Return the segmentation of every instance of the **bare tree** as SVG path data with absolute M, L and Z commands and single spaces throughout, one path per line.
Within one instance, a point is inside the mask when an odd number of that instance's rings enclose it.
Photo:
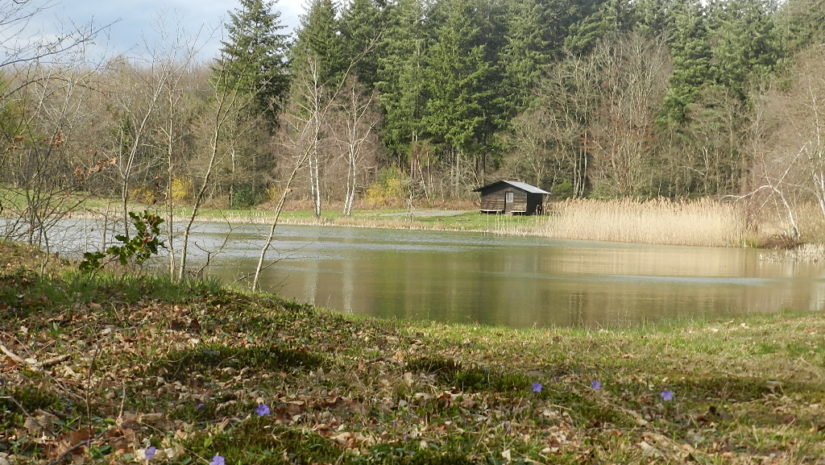
M 337 127 L 333 129 L 338 143 L 341 146 L 346 165 L 346 189 L 344 193 L 343 216 L 351 216 L 358 182 L 359 172 L 364 169 L 362 165 L 369 152 L 369 146 L 375 144 L 373 131 L 378 122 L 377 115 L 372 106 L 375 96 L 374 92 L 366 96 L 355 78 L 350 78 L 341 96 L 341 101 L 336 107 L 336 118 L 341 120 L 336 123 Z
M 590 127 L 590 153 L 593 157 L 594 166 L 591 172 L 595 189 L 607 194 L 627 196 L 642 193 L 649 183 L 650 166 L 646 163 L 653 158 L 651 147 L 659 105 L 667 89 L 669 70 L 666 50 L 663 43 L 650 41 L 635 33 L 614 42 L 603 42 L 595 52 L 601 73 L 597 88 L 599 105 L 596 116 Z
M 513 120 L 508 138 L 514 148 L 508 168 L 518 177 L 530 179 L 538 185 L 569 185 L 569 195 L 575 197 L 584 196 L 590 166 L 587 152 L 591 147 L 590 127 L 595 119 L 598 100 L 599 64 L 595 55 L 583 56 L 572 56 L 550 68 L 534 92 L 534 105 Z
M 192 226 L 204 201 L 207 190 L 210 186 L 212 176 L 220 155 L 225 155 L 220 152 L 225 138 L 234 136 L 238 134 L 232 129 L 227 135 L 227 129 L 230 124 L 241 120 L 246 109 L 252 102 L 250 96 L 239 92 L 235 89 L 227 86 L 225 73 L 221 72 L 216 77 L 213 87 L 214 95 L 206 122 L 206 129 L 209 134 L 208 151 L 208 157 L 203 170 L 201 181 L 195 194 L 191 213 L 186 223 L 182 237 L 182 245 L 178 275 L 179 280 L 183 279 L 187 267 L 188 249 Z M 238 128 L 235 123 L 233 129 Z
M 173 69 L 166 64 L 158 54 L 153 54 L 147 67 L 143 69 L 135 68 L 124 62 L 116 62 L 117 72 L 120 77 L 117 88 L 113 89 L 111 94 L 117 105 L 117 116 L 121 120 L 116 132 L 116 139 L 112 145 L 112 156 L 117 158 L 117 172 L 119 176 L 121 211 L 125 236 L 129 237 L 129 226 L 128 215 L 133 179 L 138 173 L 147 173 L 150 167 L 162 163 L 162 159 L 154 156 L 155 149 L 149 139 L 149 134 L 155 127 L 156 122 L 151 119 L 156 118 L 163 102 L 163 95 L 168 82 L 173 76 Z
M 52 3 L 33 0 L 14 0 L 6 2 L 0 12 L 0 70 L 6 72 L 10 69 L 25 70 L 26 65 L 34 63 L 46 64 L 49 60 L 54 64 L 67 57 L 67 52 L 78 49 L 92 41 L 97 34 L 108 26 L 95 27 L 93 23 L 85 25 L 73 25 L 68 29 L 46 37 L 28 34 L 32 21 L 50 7 Z M 5 92 L 2 97 L 6 98 L 30 84 L 51 77 L 40 74 L 30 79 L 19 80 Z
M 825 219 L 825 47 L 814 47 L 796 56 L 793 78 L 789 83 L 769 89 L 756 97 L 757 102 L 750 140 L 755 158 L 752 173 L 750 193 L 767 192 L 785 214 L 788 224 L 788 235 L 795 240 L 801 235 L 798 210 L 806 203 L 814 202 Z
M 95 71 L 82 72 L 55 66 L 30 65 L 26 76 L 39 76 L 17 94 L 12 105 L 16 116 L 3 127 L 7 147 L 0 156 L 0 187 L 5 180 L 7 187 L 0 189 L 0 208 L 10 220 L 5 224 L 5 238 L 23 240 L 50 249 L 49 231 L 81 203 L 84 197 L 75 195 L 74 154 L 74 136 L 79 132 L 78 123 L 85 120 L 85 99 L 88 95 L 87 83 Z
M 167 76 L 162 82 L 162 113 L 164 117 L 158 129 L 162 138 L 166 161 L 166 177 L 165 198 L 166 216 L 168 263 L 170 276 L 174 278 L 177 273 L 175 238 L 175 213 L 176 196 L 181 194 L 175 191 L 177 184 L 181 183 L 182 167 L 188 154 L 182 152 L 181 141 L 190 129 L 185 127 L 189 106 L 188 101 L 197 89 L 186 86 L 194 73 L 194 63 L 199 49 L 197 36 L 188 39 L 181 29 L 172 37 L 168 37 L 167 29 L 162 22 L 158 28 L 161 38 L 160 43 L 168 44 L 167 49 L 161 52 L 162 59 L 158 60 L 158 66 L 166 70 L 160 76 Z
M 311 54 L 306 60 L 304 72 L 294 78 L 290 102 L 283 117 L 286 134 L 286 146 L 293 155 L 286 181 L 282 186 L 269 234 L 261 250 L 252 283 L 252 289 L 257 290 L 267 253 L 270 249 L 281 213 L 297 174 L 305 166 L 309 166 L 314 211 L 316 218 L 320 217 L 321 198 L 320 193 L 319 158 L 322 126 L 327 120 L 327 116 L 336 103 L 336 97 L 341 89 L 340 83 L 330 95 L 320 80 L 318 57 Z M 350 73 L 348 69 L 343 79 Z

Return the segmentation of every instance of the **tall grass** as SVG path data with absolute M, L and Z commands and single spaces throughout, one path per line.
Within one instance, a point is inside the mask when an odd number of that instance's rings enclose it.
M 534 234 L 556 239 L 604 241 L 635 243 L 700 246 L 740 246 L 746 241 L 747 231 L 745 216 L 735 205 L 708 199 L 689 201 L 675 201 L 664 199 L 637 201 L 627 199 L 602 201 L 580 199 L 563 201 L 552 205 L 543 221 L 538 222 L 535 227 L 525 226 L 520 227 L 502 226 L 502 233 Z

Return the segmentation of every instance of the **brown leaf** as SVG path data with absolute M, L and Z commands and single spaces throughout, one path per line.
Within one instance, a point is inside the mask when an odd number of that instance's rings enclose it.
M 344 432 L 330 437 L 330 439 L 342 446 L 346 448 L 352 449 L 356 447 L 357 439 L 354 433 L 348 432 Z
M 92 431 L 88 427 L 78 431 L 69 431 L 69 439 L 72 444 L 77 444 L 81 442 L 88 441 L 93 437 Z

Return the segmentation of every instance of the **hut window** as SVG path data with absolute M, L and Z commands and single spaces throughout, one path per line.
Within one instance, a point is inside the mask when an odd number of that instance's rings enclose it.
M 514 199 L 514 195 L 513 192 L 506 192 L 506 202 L 508 203 L 512 203 Z

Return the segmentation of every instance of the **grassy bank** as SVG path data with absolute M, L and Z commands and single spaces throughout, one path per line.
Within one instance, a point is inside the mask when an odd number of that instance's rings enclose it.
M 603 241 L 648 244 L 730 247 L 786 247 L 795 243 L 783 236 L 788 230 L 784 214 L 763 205 L 759 212 L 747 212 L 748 205 L 707 199 L 676 201 L 661 199 L 642 201 L 628 199 L 606 200 L 577 199 L 551 202 L 543 216 L 486 215 L 481 213 L 468 201 L 461 201 L 452 209 L 420 207 L 409 209 L 356 209 L 351 217 L 343 217 L 339 205 L 329 204 L 319 219 L 309 210 L 294 209 L 303 205 L 297 201 L 279 217 L 282 224 L 307 225 L 330 225 L 375 228 L 486 232 L 496 234 L 544 237 L 554 239 Z M 270 224 L 275 214 L 267 204 L 250 209 L 201 208 L 197 221 L 263 224 Z M 825 223 L 817 206 L 812 204 L 799 204 L 795 208 L 803 243 L 825 243 Z M 120 201 L 96 198 L 72 199 L 80 204 L 74 215 L 119 217 Z M 0 203 L 18 205 L 24 202 L 21 195 L 12 191 L 0 192 Z M 165 217 L 162 205 L 132 204 L 129 209 L 135 211 L 149 209 Z M 191 217 L 191 208 L 179 207 L 174 210 L 179 222 Z
M 562 329 L 520 330 L 347 318 L 267 295 L 244 295 L 205 282 L 176 286 L 160 278 L 106 275 L 91 278 L 74 273 L 72 264 L 54 262 L 45 276 L 33 273 L 43 257 L 26 248 L 0 243 L 0 341 L 9 352 L 0 356 L 0 459 L 12 463 L 146 463 L 147 450 L 152 463 L 207 464 L 218 454 L 227 464 L 312 463 L 342 464 L 665 463 L 732 463 L 815 464 L 825 453 L 825 319 L 820 315 L 779 315 L 743 320 L 596 332 Z
M 682 202 L 661 199 L 648 201 L 618 200 L 597 201 L 579 199 L 551 203 L 545 216 L 484 215 L 477 211 L 411 210 L 357 210 L 352 217 L 344 217 L 333 211 L 325 212 L 319 221 L 308 211 L 291 211 L 284 214 L 282 222 L 286 224 L 326 224 L 365 227 L 470 231 L 510 235 L 536 236 L 556 239 L 675 245 L 735 247 L 768 243 L 771 237 L 783 231 L 770 216 L 758 225 L 748 226 L 744 213 L 738 205 L 706 199 Z M 266 223 L 270 215 L 264 210 L 238 211 L 212 211 L 204 211 L 204 217 L 216 220 L 243 221 Z
M 757 206 L 742 202 L 721 201 L 706 198 L 681 201 L 658 199 L 643 201 L 628 199 L 602 200 L 578 199 L 549 202 L 543 216 L 531 217 L 481 214 L 469 200 L 446 201 L 434 207 L 421 206 L 405 209 L 355 209 L 351 217 L 343 217 L 339 204 L 327 203 L 320 218 L 315 218 L 306 201 L 290 201 L 280 218 L 282 224 L 305 225 L 331 225 L 374 228 L 484 232 L 505 235 L 520 235 L 569 240 L 586 240 L 648 244 L 729 247 L 787 247 L 796 243 L 784 236 L 789 230 L 786 213 L 767 204 Z M 197 220 L 236 223 L 270 224 L 274 216 L 273 205 L 263 204 L 249 209 L 226 209 L 208 205 L 200 209 Z M 793 207 L 803 243 L 825 244 L 825 221 L 817 204 L 800 202 Z M 62 204 L 75 206 L 72 216 L 107 216 L 115 219 L 122 217 L 120 200 L 68 195 Z M 6 206 L 5 215 L 20 214 L 25 204 L 24 194 L 13 189 L 0 189 L 0 206 Z M 128 209 L 135 211 L 147 209 L 166 217 L 164 205 L 132 203 Z M 178 221 L 186 221 L 191 215 L 191 208 L 182 206 L 174 209 Z

